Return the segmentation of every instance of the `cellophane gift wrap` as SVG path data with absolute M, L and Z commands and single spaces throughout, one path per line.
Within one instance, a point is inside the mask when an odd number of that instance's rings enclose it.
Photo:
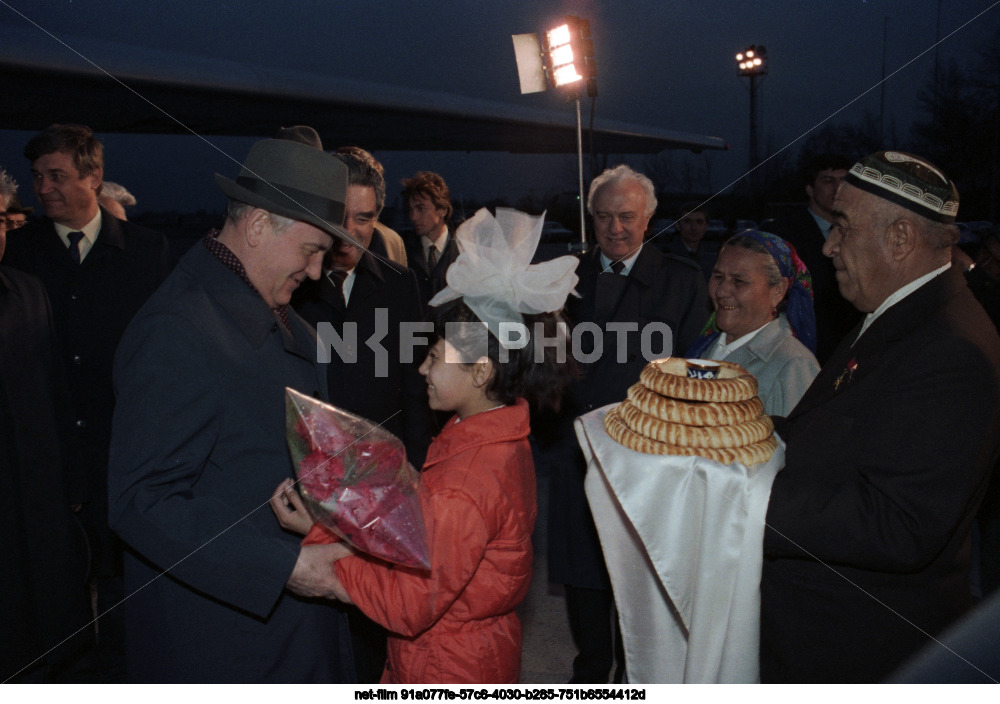
M 359 551 L 400 565 L 429 569 L 430 565 L 424 523 L 418 494 L 419 474 L 409 465 L 402 442 L 392 434 L 368 420 L 290 389 L 286 387 L 286 435 L 298 481 L 299 491 L 313 518 L 330 529 Z

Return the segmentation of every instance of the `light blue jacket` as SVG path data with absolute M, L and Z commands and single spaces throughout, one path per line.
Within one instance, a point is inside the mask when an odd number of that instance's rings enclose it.
M 765 414 L 776 416 L 787 416 L 799 401 L 818 373 L 820 368 L 815 356 L 793 336 L 786 318 L 782 314 L 777 320 L 766 326 L 750 341 L 731 353 L 725 360 L 741 365 L 756 377 L 758 382 L 758 394 L 764 405 Z

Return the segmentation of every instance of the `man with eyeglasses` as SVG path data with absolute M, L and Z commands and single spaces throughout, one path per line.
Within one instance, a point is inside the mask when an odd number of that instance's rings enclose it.
M 15 230 L 25 225 L 27 221 L 27 216 L 32 212 L 32 208 L 25 208 L 13 204 L 8 206 L 5 212 L 0 213 L 0 219 L 3 219 L 7 230 Z

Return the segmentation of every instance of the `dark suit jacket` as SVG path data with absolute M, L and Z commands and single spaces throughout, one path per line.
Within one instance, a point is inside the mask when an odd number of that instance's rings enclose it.
M 380 424 L 404 442 L 411 464 L 419 470 L 422 466 L 430 438 L 429 414 L 426 384 L 417 370 L 426 353 L 426 347 L 414 344 L 411 362 L 400 362 L 401 324 L 422 321 L 423 315 L 416 281 L 412 271 L 391 261 L 380 261 L 366 252 L 355 269 L 356 275 L 346 311 L 339 293 L 327 277 L 304 283 L 296 293 L 292 302 L 303 318 L 318 329 L 322 323 L 330 323 L 339 338 L 345 337 L 345 323 L 352 322 L 356 324 L 355 361 L 347 360 L 330 347 L 331 360 L 327 374 L 330 403 Z M 320 329 L 320 340 L 329 339 Z M 365 342 L 373 339 L 374 349 Z
M 667 245 L 666 252 L 683 258 L 687 258 L 698 264 L 706 280 L 710 278 L 719 254 L 719 248 L 717 244 L 708 244 L 704 240 L 700 242 L 696 252 L 692 254 L 688 249 L 679 235 L 675 235 Z
M 129 679 L 144 682 L 352 682 L 353 665 L 345 619 L 331 601 L 301 599 L 284 589 L 300 551 L 300 537 L 282 530 L 266 504 L 277 484 L 294 474 L 285 436 L 285 387 L 325 399 L 325 367 L 317 362 L 315 332 L 293 311 L 288 311 L 293 333 L 286 332 L 260 295 L 199 243 L 194 246 L 130 324 L 115 357 L 116 407 L 109 468 L 110 524 L 130 547 L 125 564 L 127 658 Z
M 954 267 L 885 311 L 852 348 L 853 333 L 838 349 L 778 431 L 787 443 L 786 464 L 773 483 L 767 516 L 762 583 L 761 674 L 764 681 L 879 681 L 929 640 L 918 628 L 933 636 L 969 607 L 970 528 L 990 470 L 1000 451 L 1000 338 Z
M 785 239 L 793 245 L 812 276 L 817 330 L 817 359 L 823 366 L 843 338 L 864 316 L 841 296 L 832 261 L 821 252 L 825 242 L 823 235 L 815 220 L 805 206 L 792 216 L 774 221 L 768 230 Z
M 415 275 L 419 286 L 422 304 L 426 306 L 429 300 L 438 292 L 446 286 L 446 271 L 459 255 L 459 251 L 453 228 L 449 226 L 447 236 L 448 240 L 433 270 L 428 272 L 427 264 L 420 237 L 413 233 L 409 233 L 404 239 L 408 266 Z
M 708 318 L 708 303 L 705 280 L 694 261 L 663 254 L 647 244 L 641 250 L 627 278 L 627 283 L 616 308 L 607 319 L 598 319 L 595 309 L 597 282 L 601 269 L 599 248 L 595 248 L 583 256 L 577 271 L 580 280 L 576 289 L 581 298 L 569 296 L 566 311 L 572 325 L 595 323 L 604 331 L 602 337 L 603 354 L 594 362 L 582 365 L 582 376 L 574 384 L 557 424 L 555 444 L 547 454 L 551 469 L 549 548 L 549 579 L 554 582 L 589 588 L 609 588 L 601 550 L 583 488 L 586 467 L 572 424 L 574 418 L 593 409 L 625 398 L 628 387 L 637 382 L 642 369 L 648 361 L 641 352 L 641 332 L 648 323 L 665 323 L 673 333 L 673 349 L 680 355 L 693 341 Z M 637 323 L 637 330 L 627 333 L 623 350 L 625 358 L 619 362 L 617 334 L 607 328 L 607 323 Z M 660 352 L 661 340 L 657 334 L 652 341 L 652 352 Z M 588 342 L 591 338 L 589 334 L 582 337 Z
M 57 418 L 64 399 L 54 356 L 51 311 L 42 283 L 34 277 L 0 265 L 0 527 L 0 648 L 0 680 L 6 680 L 41 656 L 40 664 L 55 664 L 89 641 L 90 602 L 86 584 L 87 568 L 85 546 L 66 494 Z
M 102 208 L 102 225 L 97 239 L 80 266 L 73 263 L 51 220 L 45 217 L 10 233 L 4 263 L 40 277 L 52 306 L 55 329 L 60 346 L 59 359 L 65 363 L 73 412 L 69 425 L 62 429 L 68 450 L 67 465 L 71 475 L 83 479 L 68 487 L 73 502 L 87 504 L 82 515 L 92 533 L 97 574 L 120 572 L 106 525 L 107 462 L 113 410 L 112 363 L 115 350 L 130 320 L 168 274 L 171 261 L 165 236 L 134 224 L 116 219 Z

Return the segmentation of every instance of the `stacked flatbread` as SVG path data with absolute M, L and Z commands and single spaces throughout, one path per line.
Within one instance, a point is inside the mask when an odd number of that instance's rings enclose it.
M 700 456 L 727 464 L 738 462 L 748 465 L 768 461 L 777 446 L 770 417 L 763 413 L 763 404 L 757 396 L 757 380 L 739 365 L 720 361 L 718 375 L 713 379 L 688 378 L 688 360 L 672 357 L 650 362 L 642 371 L 639 382 L 628 389 L 628 398 L 605 415 L 604 423 L 610 436 L 625 447 L 648 454 Z

